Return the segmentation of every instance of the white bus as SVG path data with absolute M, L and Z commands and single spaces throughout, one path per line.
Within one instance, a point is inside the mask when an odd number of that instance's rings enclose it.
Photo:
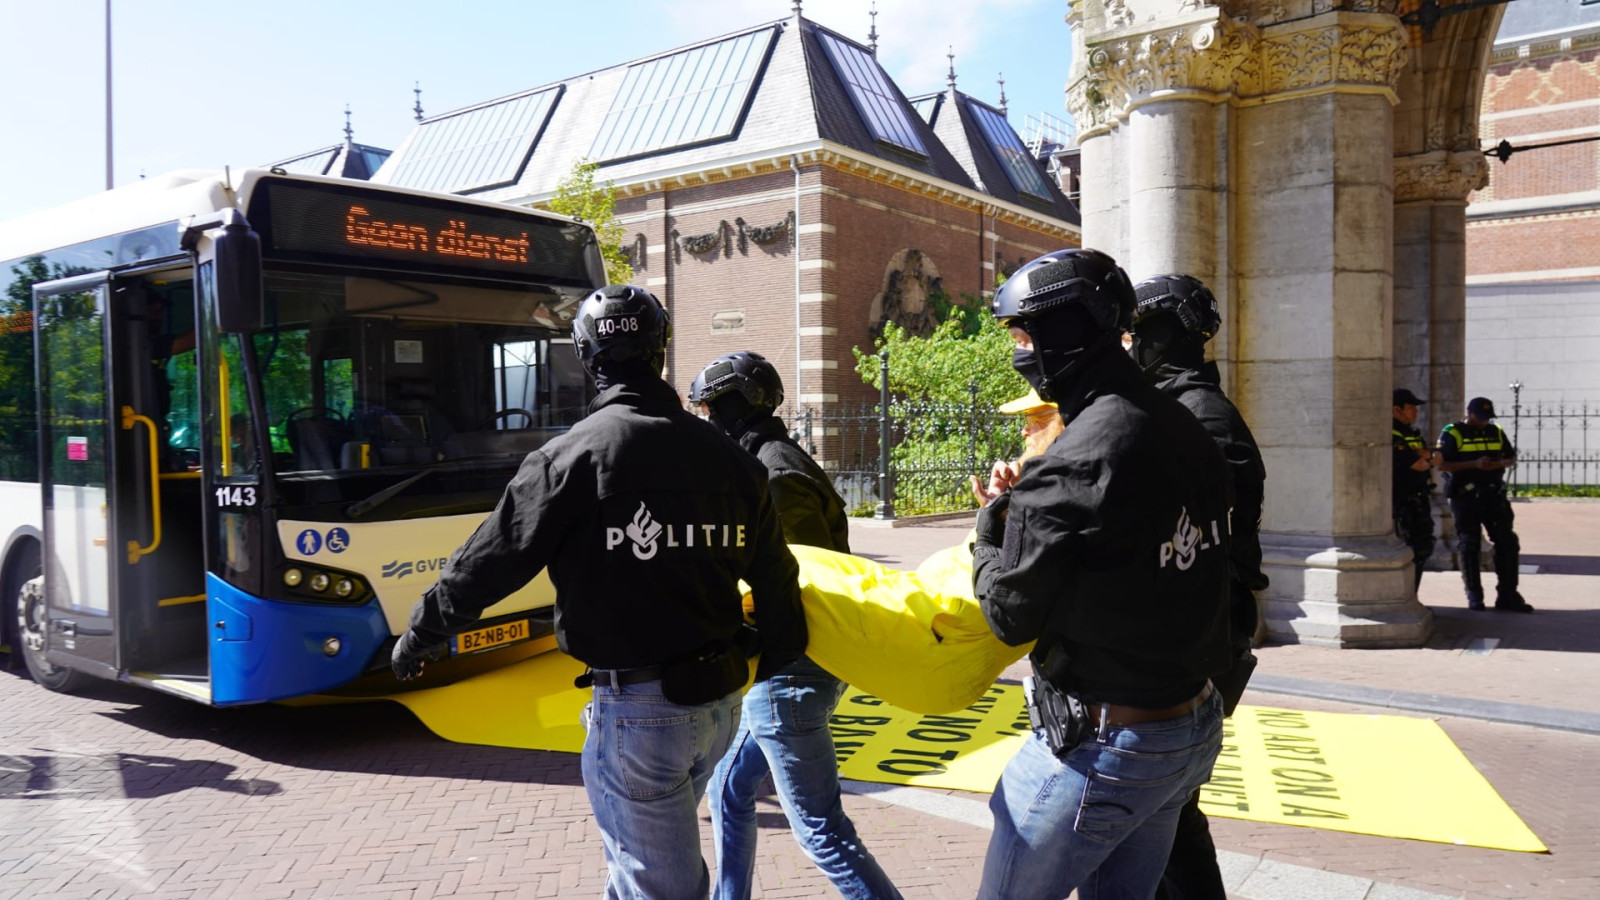
M 572 310 L 605 279 L 594 231 L 573 219 L 497 204 L 336 179 L 251 169 L 238 174 L 174 173 L 0 226 L 0 639 L 43 687 L 69 691 L 84 675 L 123 680 L 221 707 L 328 691 L 381 668 L 413 605 L 443 562 L 492 508 L 525 455 L 581 418 L 593 393 L 569 342 Z M 549 634 L 553 589 L 543 576 L 486 613 L 481 627 L 452 641 L 452 654 L 492 652 Z

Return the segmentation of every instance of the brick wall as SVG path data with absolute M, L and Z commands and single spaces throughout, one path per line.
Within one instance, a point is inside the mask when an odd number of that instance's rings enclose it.
M 996 253 L 1010 266 L 1066 245 L 1064 237 L 988 214 L 969 198 L 932 196 L 848 165 L 811 164 L 800 167 L 798 248 L 792 243 L 786 226 L 781 240 L 761 245 L 749 239 L 750 229 L 785 224 L 796 206 L 796 177 L 786 170 L 685 186 L 672 186 L 619 199 L 616 213 L 627 228 L 626 244 L 644 243 L 647 250 L 634 278 L 661 296 L 673 315 L 674 339 L 669 351 L 668 379 L 685 394 L 694 376 L 711 358 L 735 350 L 752 350 L 770 358 L 784 379 L 788 401 L 852 405 L 877 399 L 856 373 L 852 349 L 872 347 L 872 303 L 882 293 L 890 260 L 907 248 L 920 250 L 950 295 L 993 293 Z M 684 237 L 714 236 L 703 253 L 682 246 Z M 740 246 L 737 220 L 745 221 L 747 240 Z M 797 305 L 801 335 L 796 334 Z
M 1496 204 L 1503 209 L 1492 217 L 1483 217 L 1484 206 L 1469 210 L 1467 233 L 1467 272 L 1479 282 L 1503 274 L 1510 280 L 1569 280 L 1595 277 L 1592 271 L 1600 266 L 1600 199 L 1592 197 L 1572 210 L 1521 211 L 1505 206 L 1546 197 L 1600 192 L 1600 143 L 1592 142 L 1518 152 L 1505 163 L 1490 159 L 1490 184 L 1471 198 L 1473 204 Z M 1516 147 L 1600 135 L 1600 48 L 1591 47 L 1524 59 L 1515 56 L 1492 63 L 1485 80 L 1480 133 L 1484 146 L 1492 146 L 1504 139 Z

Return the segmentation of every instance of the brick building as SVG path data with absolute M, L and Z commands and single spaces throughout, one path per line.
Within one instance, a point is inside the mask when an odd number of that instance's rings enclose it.
M 662 296 L 674 316 L 667 377 L 683 391 L 705 362 L 726 351 L 749 348 L 770 357 L 783 375 L 790 403 L 827 404 L 868 399 L 868 389 L 856 374 L 852 348 L 867 348 L 886 320 L 923 332 L 936 322 L 930 297 L 991 294 L 997 274 L 1046 251 L 1079 244 L 1078 212 L 1024 145 L 1002 110 L 956 90 L 953 72 L 945 91 L 908 101 L 866 46 L 797 15 L 423 120 L 373 179 L 520 204 L 544 204 L 581 157 L 599 163 L 598 179 L 613 183 L 636 280 Z
M 1489 184 L 1472 196 L 1467 212 L 1466 395 L 1487 395 L 1510 409 L 1512 380 L 1523 384 L 1522 402 L 1600 405 L 1600 139 L 1600 3 L 1584 0 L 1521 0 L 1508 4 L 1493 48 L 1483 89 L 1480 135 L 1485 148 L 1506 142 L 1516 150 L 1504 163 L 1491 160 Z

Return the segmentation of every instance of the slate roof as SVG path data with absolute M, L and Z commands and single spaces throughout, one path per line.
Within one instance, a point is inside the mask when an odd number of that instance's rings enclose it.
M 1064 194 L 1041 162 L 1030 154 L 1021 164 L 1031 161 L 1042 181 L 1033 187 L 1042 187 L 1047 195 L 1043 196 L 1019 189 L 1008 173 L 999 148 L 991 142 L 977 119 L 979 109 L 985 111 L 993 121 L 1009 127 L 1018 147 L 1026 149 L 1020 137 L 997 109 L 971 96 L 952 88 L 943 92 L 912 98 L 913 105 L 927 117 L 936 135 L 958 161 L 978 189 L 994 197 L 1081 225 L 1081 213 Z
M 826 35 L 871 57 L 865 46 L 800 16 L 791 16 L 469 107 L 476 110 L 510 102 L 539 91 L 559 88 L 559 98 L 513 185 L 474 190 L 466 171 L 457 176 L 458 186 L 440 188 L 505 202 L 522 202 L 550 195 L 580 157 L 599 163 L 598 178 L 622 184 L 696 171 L 734 160 L 771 158 L 824 140 L 962 189 L 985 191 L 1043 215 L 1078 223 L 1077 212 L 1056 189 L 1050 203 L 1022 201 L 993 156 L 974 166 L 971 145 L 988 146 L 978 130 L 950 145 L 919 115 L 892 80 L 878 68 L 893 95 L 877 99 L 879 114 L 904 117 L 895 126 L 908 128 L 927 153 L 917 153 L 875 138 L 823 43 Z M 643 71 L 683 79 L 682 111 L 694 107 L 696 116 L 715 115 L 740 102 L 731 129 L 685 127 L 685 133 L 708 135 L 697 141 L 605 160 L 599 152 L 618 143 L 602 140 L 610 111 L 644 103 L 640 97 L 652 90 L 662 97 L 672 92 L 643 87 Z M 718 45 L 746 47 L 760 44 L 763 31 L 773 35 L 767 57 L 754 67 L 747 96 L 731 87 L 707 103 L 692 106 L 696 78 L 729 81 L 739 62 L 685 63 L 717 59 Z M 460 109 L 422 121 L 373 179 L 403 185 L 419 177 L 422 135 L 442 119 L 463 113 Z M 646 110 L 637 121 L 658 123 L 662 117 Z M 981 186 L 972 172 L 987 173 Z
M 341 177 L 363 180 L 369 180 L 391 154 L 389 150 L 346 141 L 340 144 L 306 153 L 270 164 L 268 168 L 279 168 L 288 172 Z

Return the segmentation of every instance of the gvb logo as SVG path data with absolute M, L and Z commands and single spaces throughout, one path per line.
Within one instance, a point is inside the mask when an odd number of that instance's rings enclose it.
M 725 548 L 745 546 L 745 525 L 720 523 L 662 524 L 655 519 L 643 501 L 626 527 L 606 527 L 606 551 L 616 550 L 627 541 L 634 556 L 640 560 L 651 560 L 663 546 L 670 548 Z
M 1216 519 L 1210 522 L 1211 535 L 1208 540 L 1202 529 L 1191 522 L 1187 509 L 1182 507 L 1172 540 L 1162 543 L 1158 550 L 1158 568 L 1164 568 L 1171 562 L 1181 571 L 1187 571 L 1196 561 L 1198 552 L 1221 545 L 1220 528 Z
M 430 559 L 410 560 L 394 560 L 382 566 L 380 572 L 382 579 L 401 579 L 417 574 L 439 571 L 449 557 L 439 557 Z

